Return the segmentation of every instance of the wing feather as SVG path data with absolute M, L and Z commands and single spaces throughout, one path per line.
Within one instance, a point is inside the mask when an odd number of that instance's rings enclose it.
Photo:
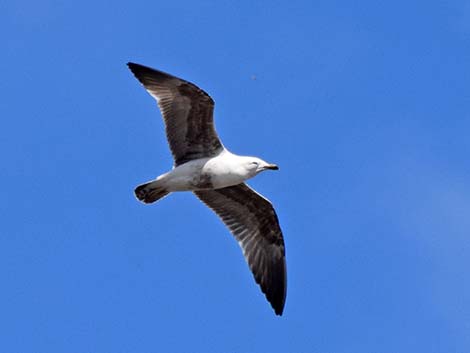
M 175 167 L 194 159 L 216 156 L 222 150 L 223 146 L 215 130 L 213 119 L 214 102 L 208 94 L 194 84 L 163 72 L 134 63 L 128 63 L 128 67 L 149 93 L 156 99 L 165 123 L 167 139 L 175 161 Z
M 275 210 L 270 202 L 245 184 L 213 190 L 194 191 L 197 197 L 216 213 L 230 230 L 241 247 L 246 260 L 254 276 L 255 280 L 260 286 L 267 299 L 271 304 L 277 315 L 282 315 L 285 302 L 287 283 L 284 241 Z

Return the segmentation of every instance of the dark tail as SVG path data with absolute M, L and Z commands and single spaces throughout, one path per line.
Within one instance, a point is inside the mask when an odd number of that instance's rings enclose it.
M 136 197 L 141 201 L 147 204 L 152 203 L 168 195 L 170 193 L 166 189 L 158 185 L 156 180 L 137 186 L 134 192 Z

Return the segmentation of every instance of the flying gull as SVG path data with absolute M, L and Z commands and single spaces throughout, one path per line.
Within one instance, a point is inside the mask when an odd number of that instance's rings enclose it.
M 192 191 L 197 197 L 217 214 L 229 229 L 238 242 L 256 281 L 277 315 L 282 315 L 286 296 L 286 270 L 284 241 L 276 213 L 270 202 L 243 182 L 266 170 L 278 170 L 277 166 L 255 157 L 239 156 L 231 153 L 222 144 L 215 130 L 213 119 L 214 102 L 208 94 L 194 84 L 163 72 L 134 63 L 128 63 L 128 67 L 152 97 L 156 99 L 165 123 L 167 139 L 174 159 L 173 169 L 151 181 L 141 185 L 135 189 L 136 198 L 145 203 L 152 203 L 175 191 Z

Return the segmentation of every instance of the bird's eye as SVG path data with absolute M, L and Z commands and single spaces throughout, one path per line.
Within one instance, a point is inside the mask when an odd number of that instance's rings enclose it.
M 260 164 L 256 161 L 252 161 L 251 164 L 258 166 Z

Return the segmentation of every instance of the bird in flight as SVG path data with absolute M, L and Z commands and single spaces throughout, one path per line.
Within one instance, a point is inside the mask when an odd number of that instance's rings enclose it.
M 147 204 L 152 203 L 175 191 L 191 191 L 220 217 L 238 242 L 256 281 L 277 315 L 282 315 L 285 303 L 287 283 L 284 241 L 276 213 L 270 201 L 252 189 L 243 182 L 266 170 L 278 170 L 277 165 L 268 163 L 260 158 L 236 155 L 230 152 L 224 147 L 215 130 L 213 119 L 214 101 L 206 92 L 189 82 L 158 70 L 134 63 L 127 63 L 128 67 L 152 97 L 156 99 L 164 121 L 167 139 L 174 159 L 174 165 L 172 169 L 153 180 L 136 187 L 135 194 L 138 199 Z

